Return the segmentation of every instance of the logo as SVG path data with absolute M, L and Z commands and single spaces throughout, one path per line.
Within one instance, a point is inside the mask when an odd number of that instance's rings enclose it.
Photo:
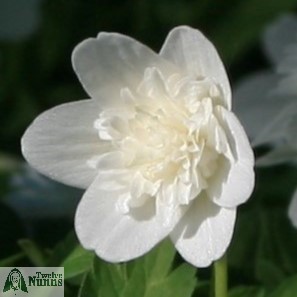
M 22 291 L 28 293 L 26 283 L 22 274 L 17 268 L 15 268 L 11 270 L 8 275 L 4 286 L 3 292 L 6 292 L 11 290 L 16 291 Z
M 0 267 L 0 297 L 35 297 L 39 296 L 54 297 L 64 297 L 64 267 Z

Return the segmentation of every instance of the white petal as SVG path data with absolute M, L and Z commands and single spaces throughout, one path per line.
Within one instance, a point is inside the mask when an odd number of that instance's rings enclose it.
M 102 190 L 101 181 L 101 176 L 97 178 L 84 195 L 78 207 L 76 215 L 75 224 L 76 232 L 81 243 L 86 249 L 94 250 L 98 256 L 108 261 L 115 262 L 127 261 L 140 256 L 147 252 L 165 237 L 169 234 L 173 226 L 166 228 L 160 225 L 160 220 L 155 216 L 156 212 L 154 203 L 154 200 L 150 200 L 141 207 L 130 210 L 130 212 L 125 214 L 117 208 L 119 197 L 122 195 L 121 199 L 130 194 L 122 189 L 114 191 L 112 187 L 108 190 Z M 120 177 L 115 176 L 114 181 Z M 127 174 L 123 178 L 127 178 Z
M 236 115 L 238 116 L 246 130 L 247 134 L 253 139 L 257 137 L 274 118 L 279 112 L 291 99 L 286 96 L 281 96 L 273 93 L 273 88 L 277 83 L 279 79 L 279 76 L 265 72 L 258 72 L 247 77 L 237 84 L 234 92 L 233 101 L 233 109 Z
M 293 225 L 297 228 L 297 187 L 294 193 L 289 207 L 288 214 L 289 217 Z
M 273 23 L 269 26 L 267 28 L 264 33 L 264 48 L 268 56 L 274 64 L 278 64 L 281 61 L 285 54 L 287 46 L 297 41 L 297 17 L 291 14 L 287 14 L 278 19 Z
M 176 225 L 179 220 L 183 215 L 187 209 L 188 209 L 189 205 L 180 205 L 178 199 L 178 187 L 177 178 L 171 183 L 163 182 L 156 196 L 156 211 L 160 225 L 163 227 L 170 228 Z
M 235 207 L 240 204 L 245 202 L 250 196 L 254 187 L 254 155 L 247 137 L 243 128 L 234 114 L 221 107 L 217 107 L 217 117 L 225 131 L 230 146 L 234 156 L 235 156 L 235 160 L 229 164 L 221 164 L 220 170 L 209 182 L 209 187 L 207 191 L 209 198 L 219 205 L 225 207 Z
M 204 196 L 198 196 L 188 211 L 170 235 L 178 251 L 185 260 L 197 267 L 205 267 L 210 265 L 214 261 L 220 258 L 225 252 L 231 240 L 233 232 L 236 215 L 236 208 L 232 209 L 222 208 L 216 205 Z
M 99 141 L 97 131 L 93 126 L 94 121 L 98 115 L 98 108 L 96 102 L 91 100 L 84 100 L 65 104 L 53 108 L 39 115 L 29 127 L 22 138 L 22 151 L 25 158 L 32 166 L 45 175 L 68 185 L 84 188 L 88 187 L 94 179 L 96 175 L 96 170 L 87 165 L 87 161 L 95 155 L 99 154 L 106 150 L 106 145 Z
M 193 76 L 196 78 L 202 76 L 210 78 L 220 85 L 224 94 L 225 105 L 229 110 L 231 107 L 231 92 L 228 78 L 223 64 L 215 48 L 211 42 L 199 31 L 186 26 L 181 26 L 175 28 L 169 33 L 163 46 L 160 52 L 160 55 L 178 66 L 185 74 Z
M 72 55 L 72 59 L 73 67 L 84 87 L 91 97 L 100 100 L 100 104 L 103 108 L 107 106 L 117 106 L 121 104 L 120 99 L 120 95 L 121 89 L 128 87 L 132 90 L 136 90 L 138 85 L 143 78 L 146 67 L 157 67 L 166 77 L 175 72 L 175 67 L 144 45 L 129 37 L 115 33 L 102 33 L 98 34 L 98 38 L 91 38 L 84 41 L 75 48 Z
M 91 161 L 95 162 L 96 166 L 99 170 L 108 170 L 125 168 L 125 162 L 124 157 L 122 152 L 118 151 L 110 151 L 112 152 L 108 152 L 101 154 L 97 157 L 93 158 L 93 160 Z

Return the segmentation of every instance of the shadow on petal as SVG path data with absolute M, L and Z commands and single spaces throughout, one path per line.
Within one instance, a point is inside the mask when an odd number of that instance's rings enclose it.
M 147 199 L 145 203 L 142 205 L 138 207 L 136 207 L 130 208 L 129 214 L 134 220 L 139 221 L 148 221 L 152 219 L 156 214 L 156 210 L 155 199 L 152 197 L 149 198 L 151 199 Z
M 221 197 L 223 191 L 223 187 L 228 181 L 228 177 L 231 169 L 231 165 L 229 161 L 228 160 L 224 158 L 220 158 L 218 162 L 218 167 L 216 172 L 215 173 L 208 181 L 209 186 L 207 190 L 207 194 L 210 199 L 213 199 L 214 195 L 216 197 Z
M 193 202 L 193 204 L 185 214 L 182 220 L 177 226 L 175 230 L 177 237 L 178 238 L 182 237 L 184 239 L 190 239 L 196 235 L 199 228 L 204 221 L 208 218 L 214 217 L 218 215 L 220 208 L 218 207 L 213 207 L 213 203 L 210 202 L 205 193 L 200 194 Z M 199 209 L 199 215 L 197 215 L 196 209 Z

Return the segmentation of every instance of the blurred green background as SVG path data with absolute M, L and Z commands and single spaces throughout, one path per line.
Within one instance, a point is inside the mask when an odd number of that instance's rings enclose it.
M 25 215 L 2 201 L 13 194 L 18 196 L 19 200 L 33 192 L 38 201 L 49 195 L 48 187 L 36 186 L 36 177 L 28 177 L 27 171 L 21 165 L 23 161 L 20 150 L 20 139 L 25 129 L 38 114 L 49 108 L 62 103 L 87 97 L 72 69 L 70 58 L 73 48 L 85 38 L 95 36 L 101 31 L 112 31 L 130 35 L 158 51 L 170 29 L 177 25 L 184 24 L 200 29 L 216 46 L 224 62 L 233 85 L 243 76 L 258 69 L 268 67 L 268 63 L 261 50 L 261 34 L 267 25 L 285 12 L 297 12 L 297 0 L 183 0 L 11 0 L 0 0 L 0 174 L 0 260 L 15 254 L 19 254 L 24 248 L 24 242 L 18 243 L 21 238 L 30 238 L 44 249 L 50 249 L 71 230 L 73 223 L 73 213 L 81 192 L 71 189 L 67 199 L 72 200 L 70 207 L 64 197 L 59 204 L 68 209 L 67 216 L 63 213 L 50 216 L 37 215 L 42 207 L 34 209 L 32 205 L 25 205 L 20 207 L 32 209 L 31 216 Z M 286 209 L 296 182 L 296 169 L 285 165 L 257 171 L 257 185 L 253 199 L 246 205 L 240 208 L 242 215 L 239 219 L 234 240 L 231 249 L 231 282 L 266 283 L 268 270 L 273 273 L 273 277 L 269 277 L 268 283 L 282 279 L 283 275 L 290 275 L 297 272 L 296 240 L 289 244 L 290 238 L 297 237 L 297 233 L 290 225 L 286 217 Z M 273 242 L 285 242 L 284 246 L 276 249 L 289 249 L 289 257 L 286 252 L 274 251 Z M 59 184 L 51 185 L 52 196 L 62 196 Z M 256 258 L 263 253 L 269 258 L 259 264 L 255 265 Z M 269 238 L 276 234 L 286 237 L 282 239 Z M 295 250 L 295 266 L 292 262 L 291 255 Z M 279 231 L 280 226 L 285 226 L 286 233 Z M 267 226 L 267 221 L 276 223 Z M 62 197 L 55 197 L 55 203 Z M 284 221 L 283 225 L 278 224 L 279 220 Z M 269 227 L 274 231 L 268 232 Z

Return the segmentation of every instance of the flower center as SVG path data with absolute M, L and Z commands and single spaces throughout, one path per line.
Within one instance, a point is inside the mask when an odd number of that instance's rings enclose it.
M 101 113 L 95 124 L 100 139 L 109 142 L 112 146 L 115 154 L 120 155 L 119 169 L 125 168 L 135 173 L 138 183 L 145 185 L 136 199 L 144 193 L 152 196 L 165 190 L 171 185 L 176 185 L 180 191 L 184 192 L 178 204 L 187 204 L 201 192 L 208 187 L 208 180 L 216 174 L 220 159 L 232 158 L 226 135 L 216 116 L 216 106 L 220 104 L 222 95 L 220 88 L 209 79 L 203 77 L 193 80 L 192 78 L 173 75 L 166 80 L 156 68 L 147 68 L 144 77 L 137 90 L 131 90 L 123 87 L 120 99 L 124 106 L 121 110 L 112 108 Z

